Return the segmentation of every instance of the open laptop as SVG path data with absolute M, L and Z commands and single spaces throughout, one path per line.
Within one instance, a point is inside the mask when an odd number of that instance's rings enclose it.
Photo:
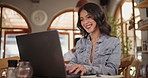
M 58 32 L 55 30 L 49 30 L 51 31 L 45 31 L 36 33 L 26 34 L 24 35 L 20 35 L 16 36 L 16 38 L 18 46 L 20 57 L 23 60 L 28 60 L 30 61 L 33 68 L 33 77 L 38 78 L 68 78 L 67 76 L 64 64 L 64 60 L 63 59 L 61 47 L 59 39 Z M 69 78 L 73 78 L 71 77 L 70 77 Z

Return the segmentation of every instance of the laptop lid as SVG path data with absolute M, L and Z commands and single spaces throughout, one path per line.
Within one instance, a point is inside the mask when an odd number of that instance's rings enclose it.
M 62 78 L 66 78 L 66 74 L 62 52 L 60 43 L 58 33 L 56 30 L 49 30 L 51 31 L 47 31 L 35 33 L 28 34 L 15 36 L 17 37 L 16 38 L 18 46 L 20 57 L 20 59 L 24 60 L 28 60 L 30 61 L 33 68 L 33 76 L 42 77 L 46 77 L 50 78 L 50 77 L 54 78 L 58 78 L 58 77 Z

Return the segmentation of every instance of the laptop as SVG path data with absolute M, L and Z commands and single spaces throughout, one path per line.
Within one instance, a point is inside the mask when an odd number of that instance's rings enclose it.
M 34 33 L 29 34 L 21 35 L 16 36 L 16 38 L 18 46 L 20 57 L 21 60 L 29 60 L 31 63 L 32 68 L 33 66 L 33 77 L 36 78 L 72 78 L 71 76 L 67 77 L 67 74 L 65 68 L 62 52 L 60 43 L 59 38 L 58 31 L 56 30 L 48 30 L 50 31 L 46 31 Z M 76 78 L 75 76 L 74 78 Z

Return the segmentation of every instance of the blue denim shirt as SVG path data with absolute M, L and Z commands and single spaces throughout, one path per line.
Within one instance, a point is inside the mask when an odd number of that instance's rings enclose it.
M 116 75 L 118 72 L 118 70 L 120 63 L 121 48 L 120 41 L 117 37 L 113 37 L 105 35 L 101 35 L 100 39 L 97 42 L 95 48 L 94 57 L 92 63 L 90 62 L 90 58 L 92 47 L 92 42 L 90 40 L 90 36 L 89 36 L 86 38 L 81 38 L 77 43 L 76 48 L 76 52 L 74 54 L 74 59 L 73 57 L 70 63 L 71 64 L 81 64 L 85 66 L 87 70 L 86 74 L 93 74 L 110 75 Z

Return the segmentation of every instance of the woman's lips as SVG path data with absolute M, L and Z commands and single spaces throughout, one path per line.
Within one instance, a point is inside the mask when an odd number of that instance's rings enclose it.
M 86 25 L 85 27 L 86 29 L 90 29 L 91 27 L 91 25 Z

